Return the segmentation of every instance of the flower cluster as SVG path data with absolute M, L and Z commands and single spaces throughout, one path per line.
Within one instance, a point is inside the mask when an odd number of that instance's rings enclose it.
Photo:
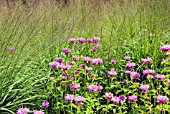
M 90 92 L 97 91 L 101 92 L 100 91 L 104 88 L 100 85 L 96 85 L 92 84 L 93 85 L 89 85 L 87 88 Z

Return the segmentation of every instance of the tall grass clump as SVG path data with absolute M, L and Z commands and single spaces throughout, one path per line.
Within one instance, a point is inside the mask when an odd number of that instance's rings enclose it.
M 169 28 L 170 8 L 170 4 L 168 0 L 132 0 L 128 1 L 116 0 L 72 0 L 67 4 L 63 3 L 59 4 L 54 1 L 42 1 L 36 6 L 28 2 L 28 7 L 24 7 L 18 0 L 9 10 L 3 3 L 0 8 L 0 81 L 0 113 L 8 114 L 9 113 L 13 114 L 22 110 L 32 113 L 42 113 L 44 112 L 48 114 L 63 113 L 138 113 L 156 112 L 167 113 L 169 110 L 169 70 L 169 55 L 170 33 Z

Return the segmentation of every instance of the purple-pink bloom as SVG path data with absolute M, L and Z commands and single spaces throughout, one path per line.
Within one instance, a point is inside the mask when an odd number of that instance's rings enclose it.
M 78 38 L 78 42 L 82 43 L 86 42 L 86 39 L 82 38 Z
M 117 74 L 117 72 L 115 71 L 108 71 L 108 76 L 116 76 Z
M 166 96 L 158 95 L 157 97 L 157 101 L 158 101 L 162 104 L 169 100 L 170 99 Z
M 85 65 L 84 64 L 80 64 L 79 66 L 84 69 L 85 67 Z
M 126 99 L 126 96 L 122 95 L 119 96 L 120 101 L 122 101 Z
M 170 86 L 170 80 L 167 80 L 167 82 Z
M 145 85 L 141 84 L 140 89 L 145 92 L 149 90 L 149 85 Z
M 98 44 L 92 47 L 93 52 L 94 51 L 96 51 L 99 47 L 100 49 L 100 44 Z
M 114 95 L 110 92 L 106 92 L 105 95 L 106 98 L 111 99 L 113 96 Z
M 94 36 L 93 38 L 93 42 L 99 42 L 101 40 L 99 39 L 101 38 L 97 37 Z
M 35 109 L 34 114 L 46 114 L 44 112 L 40 110 L 41 111 L 36 110 Z
M 74 95 L 70 94 L 66 94 L 65 96 L 65 100 L 68 101 L 72 101 L 74 99 Z
M 87 40 L 89 43 L 93 43 L 93 39 L 92 38 L 88 38 Z
M 91 92 L 96 91 L 98 91 L 98 86 L 96 85 L 92 85 L 94 84 L 90 85 L 86 88 Z
M 73 61 L 75 61 L 75 62 L 79 60 L 79 58 L 75 56 L 73 57 Z
M 117 60 L 113 59 L 111 61 L 112 64 L 116 63 L 116 61 Z
M 103 88 L 103 86 L 99 85 L 98 86 L 98 91 L 101 91 Z
M 26 114 L 30 111 L 29 108 L 24 107 L 26 108 L 21 107 L 20 109 L 19 107 L 16 113 L 17 114 Z
M 165 77 L 165 75 L 158 74 L 155 76 L 157 80 L 163 80 Z
M 57 62 L 51 62 L 50 61 L 49 66 L 54 67 L 56 67 L 60 64 Z
M 130 56 L 126 56 L 123 58 L 127 61 L 128 61 L 132 58 Z
M 86 71 L 88 72 L 90 72 L 94 69 L 91 67 L 88 68 L 87 66 Z
M 49 102 L 43 102 L 42 105 L 42 107 L 47 107 L 49 104 Z
M 143 75 L 152 75 L 156 72 L 153 70 L 149 69 L 147 70 L 143 70 Z
M 126 83 L 128 81 L 125 79 L 123 79 L 123 82 Z
M 170 45 L 163 45 L 165 46 L 161 46 L 160 49 L 160 50 L 165 51 L 169 51 L 170 49 Z
M 103 62 L 103 60 L 99 58 L 95 58 L 97 59 L 92 59 L 91 63 L 94 64 L 102 64 Z
M 84 101 L 85 99 L 85 98 L 81 96 L 78 96 L 74 98 L 74 100 L 76 103 L 80 103 Z
M 142 57 L 141 61 L 144 63 L 151 63 L 152 62 L 152 58 L 148 57 L 144 59 Z
M 134 78 L 140 78 L 140 74 L 136 72 L 131 72 L 131 76 Z
M 113 102 L 117 104 L 121 101 L 119 98 L 120 97 L 113 96 L 111 100 Z
M 63 58 L 60 57 L 56 59 L 56 62 L 61 63 L 63 62 Z
M 84 57 L 83 58 L 84 62 L 91 62 L 92 60 L 92 58 L 87 56 L 86 58 L 86 56 Z
M 63 51 L 63 53 L 68 54 L 72 51 L 71 50 L 70 48 L 65 48 L 61 51 Z
M 63 70 L 66 70 L 72 67 L 72 65 L 65 65 L 67 66 L 63 66 Z
M 14 51 L 16 49 L 13 47 L 8 47 L 7 50 L 10 51 Z
M 152 37 L 157 36 L 155 34 L 151 33 L 148 35 Z
M 131 75 L 132 71 L 127 71 L 126 69 L 125 73 L 128 75 Z
M 68 41 L 68 42 L 73 43 L 76 41 L 76 38 L 70 38 Z
M 132 62 L 131 64 L 129 61 L 126 65 L 126 67 L 130 68 L 130 69 L 136 66 L 136 64 Z
M 133 102 L 137 101 L 137 96 L 133 95 L 132 96 L 128 96 L 128 99 L 131 101 L 129 102 Z
M 70 87 L 71 91 L 72 89 L 76 89 L 80 88 L 80 84 L 71 84 Z

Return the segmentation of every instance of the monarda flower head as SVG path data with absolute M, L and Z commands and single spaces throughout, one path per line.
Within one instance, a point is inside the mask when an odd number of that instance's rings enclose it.
M 91 92 L 96 91 L 100 91 L 104 88 L 100 85 L 96 85 L 92 84 L 93 85 L 90 85 L 86 88 Z
M 142 57 L 141 61 L 144 63 L 151 63 L 152 62 L 152 58 L 146 57 L 148 58 L 143 59 Z
M 134 102 L 137 101 L 137 96 L 133 95 L 132 96 L 128 96 L 128 98 L 130 102 Z
M 165 51 L 165 52 L 170 50 L 170 45 L 163 45 L 165 46 L 161 46 L 160 49 L 160 50 Z
M 39 110 L 35 110 L 34 113 L 35 114 L 45 114 L 43 111 Z
M 158 101 L 162 104 L 169 100 L 170 99 L 166 96 L 158 95 L 157 97 L 157 101 Z
M 111 100 L 113 103 L 119 104 L 121 100 L 120 101 L 119 97 L 117 97 L 113 96 Z
M 103 60 L 99 58 L 95 58 L 97 59 L 92 59 L 91 63 L 94 64 L 102 64 L 103 62 Z
M 57 67 L 60 63 L 56 62 L 51 62 L 50 61 L 49 66 L 53 67 Z
M 101 40 L 99 39 L 101 38 L 97 37 L 94 36 L 93 38 L 93 42 L 99 42 Z
M 74 98 L 74 100 L 76 103 L 80 103 L 84 101 L 85 99 L 85 98 L 81 96 L 78 96 Z
M 61 51 L 63 51 L 63 53 L 68 54 L 72 51 L 71 50 L 70 48 L 65 48 Z
M 89 43 L 93 43 L 93 39 L 92 38 L 88 38 L 87 40 Z
M 47 107 L 49 104 L 49 102 L 43 102 L 42 105 L 42 107 Z
M 136 72 L 131 72 L 131 76 L 134 78 L 140 78 L 140 74 Z
M 88 68 L 87 66 L 86 71 L 88 72 L 90 72 L 94 69 L 91 67 Z
M 143 83 L 140 87 L 141 90 L 145 92 L 149 90 L 149 85 L 143 85 Z
M 123 58 L 127 61 L 130 61 L 131 57 L 130 56 L 126 56 Z
M 82 38 L 78 38 L 78 40 L 77 38 L 78 42 L 82 43 L 86 42 L 86 39 Z
M 63 58 L 60 57 L 56 59 L 56 62 L 61 63 L 63 62 Z
M 65 96 L 65 100 L 68 101 L 72 101 L 74 99 L 74 95 L 70 94 L 66 94 Z
M 165 77 L 165 75 L 158 74 L 154 77 L 156 77 L 156 79 L 162 81 Z
M 113 58 L 111 61 L 112 64 L 115 64 L 116 62 L 115 58 L 114 60 Z
M 115 71 L 108 71 L 108 76 L 113 77 L 111 76 L 116 76 L 117 74 L 117 72 Z
M 136 64 L 132 62 L 131 64 L 130 62 L 126 64 L 126 67 L 130 68 L 130 69 L 136 66 Z
M 156 72 L 153 70 L 148 69 L 149 70 L 143 70 L 143 75 L 152 75 Z
M 19 108 L 16 113 L 17 114 L 26 114 L 30 111 L 29 108 L 24 107 L 26 108 L 21 107 L 23 108 Z
M 68 42 L 73 43 L 76 41 L 76 38 L 70 38 L 68 41 Z
M 71 84 L 70 87 L 71 91 L 72 89 L 76 89 L 80 88 L 80 84 Z
M 107 92 L 106 91 L 105 96 L 107 99 L 111 99 L 113 97 L 113 93 L 109 92 Z

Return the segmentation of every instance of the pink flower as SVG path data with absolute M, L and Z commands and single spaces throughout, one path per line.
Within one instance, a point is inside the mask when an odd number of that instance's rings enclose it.
M 125 79 L 123 79 L 123 82 L 126 83 L 128 81 Z
M 49 66 L 54 67 L 56 67 L 60 64 L 57 62 L 51 62 L 50 61 Z
M 163 45 L 165 46 L 161 46 L 160 49 L 160 50 L 165 51 L 169 51 L 170 49 L 170 45 Z
M 123 58 L 127 61 L 128 61 L 132 58 L 130 56 L 126 56 Z
M 127 75 L 131 75 L 132 71 L 125 71 L 125 72 Z
M 155 34 L 151 33 L 148 35 L 152 37 L 157 36 Z
M 117 60 L 113 59 L 111 61 L 112 64 L 116 63 L 116 61 Z
M 91 62 L 92 60 L 92 58 L 87 56 L 86 58 L 86 56 L 84 57 L 83 58 L 84 62 Z
M 85 99 L 85 98 L 81 96 L 78 96 L 74 98 L 74 100 L 76 103 L 80 103 L 84 101 Z
M 149 70 L 143 70 L 143 75 L 152 75 L 156 72 L 153 70 L 148 69 Z
M 117 72 L 115 71 L 108 71 L 108 76 L 116 76 L 117 74 Z
M 151 63 L 152 61 L 152 59 L 148 57 L 144 59 L 142 58 L 141 62 L 142 61 L 144 63 Z
M 42 105 L 43 107 L 47 107 L 49 104 L 49 102 L 43 102 Z
M 60 57 L 56 59 L 56 62 L 61 63 L 63 62 L 63 58 Z
M 74 38 L 72 38 L 68 40 L 68 42 L 73 43 L 77 40 Z
M 167 80 L 167 82 L 170 86 L 170 80 Z
M 68 54 L 72 51 L 71 50 L 70 48 L 65 48 L 61 51 L 63 51 L 63 53 Z
M 74 56 L 73 58 L 73 62 L 74 60 L 75 62 L 79 60 L 78 57 Z
M 83 43 L 87 41 L 83 38 L 78 38 L 78 42 Z
M 116 96 L 112 97 L 111 101 L 117 104 L 121 101 L 119 98 L 120 97 L 114 97 Z
M 110 92 L 106 92 L 105 95 L 106 98 L 111 99 L 113 96 L 114 95 Z
M 155 77 L 158 79 L 156 80 L 161 80 L 162 81 L 165 77 L 165 75 L 157 74 Z
M 140 87 L 141 90 L 145 92 L 149 90 L 149 85 L 143 85 L 143 83 Z
M 70 89 L 76 89 L 80 88 L 80 84 L 71 84 L 70 87 Z
M 66 94 L 65 96 L 65 100 L 68 101 L 72 101 L 74 99 L 74 95 L 70 94 Z
M 43 111 L 39 111 L 36 110 L 35 109 L 34 114 L 44 114 L 44 112 Z
M 26 114 L 30 111 L 28 107 L 27 109 L 25 106 L 25 108 L 21 107 L 23 108 L 20 108 L 17 110 L 17 114 Z
M 101 91 L 103 88 L 104 87 L 100 85 L 96 85 L 92 84 L 93 85 L 89 85 L 87 88 L 90 92 L 97 91 Z
M 136 72 L 131 72 L 131 76 L 134 78 L 140 78 L 140 74 Z
M 99 58 L 95 58 L 97 59 L 92 59 L 91 63 L 94 64 L 102 64 L 103 62 L 103 60 Z
M 93 52 L 94 51 L 96 51 L 99 47 L 100 49 L 100 44 L 98 44 L 92 47 Z
M 132 62 L 131 64 L 130 62 L 126 64 L 126 67 L 130 68 L 130 69 L 136 66 L 136 64 Z
M 86 71 L 88 72 L 90 72 L 94 69 L 91 67 L 88 68 L 87 66 Z
M 132 96 L 128 96 L 128 99 L 131 101 L 129 102 L 133 102 L 137 101 L 137 96 L 133 95 Z
M 119 96 L 120 101 L 122 101 L 126 99 L 126 96 L 122 95 Z
M 87 40 L 89 43 L 93 43 L 93 39 L 92 38 L 88 38 Z
M 158 101 L 162 104 L 169 100 L 170 99 L 166 96 L 158 95 L 157 97 L 157 101 Z
M 101 40 L 99 39 L 101 38 L 97 37 L 94 36 L 93 38 L 93 42 L 99 42 Z
M 7 50 L 10 51 L 14 51 L 16 49 L 13 47 L 8 47 Z

